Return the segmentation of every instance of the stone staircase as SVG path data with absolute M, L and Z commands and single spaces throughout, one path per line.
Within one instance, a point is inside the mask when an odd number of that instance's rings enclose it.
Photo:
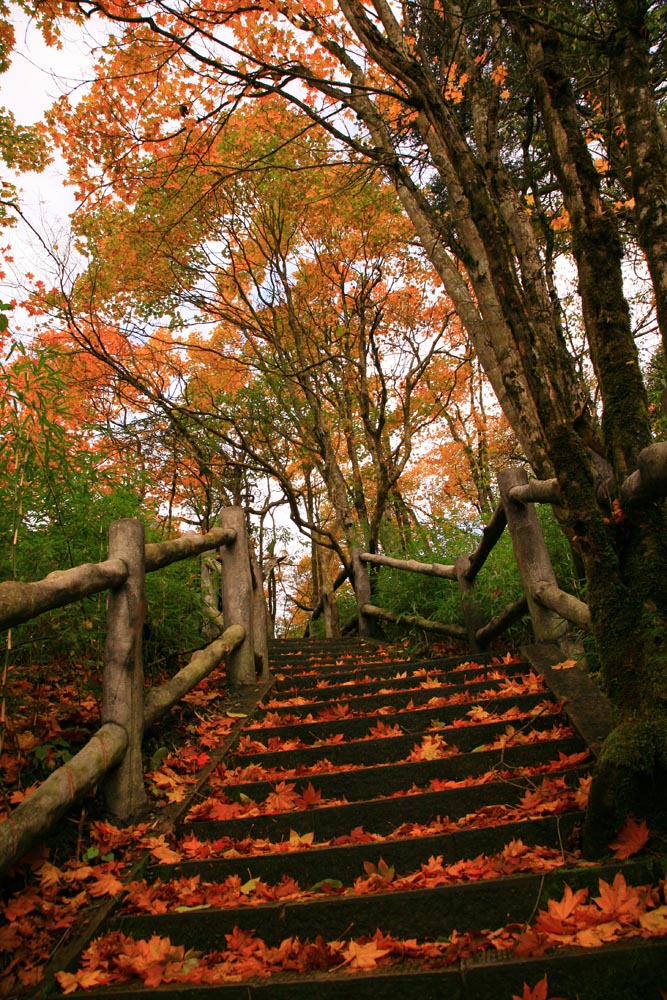
M 132 942 L 145 942 L 142 955 L 155 954 L 155 975 L 148 973 L 107 989 L 91 988 L 85 996 L 123 999 L 155 992 L 167 1000 L 198 995 L 214 998 L 284 1000 L 367 1000 L 510 1000 L 514 997 L 661 1000 L 667 993 L 667 918 L 662 932 L 660 899 L 652 899 L 654 934 L 644 937 L 600 933 L 594 947 L 580 947 L 567 938 L 569 891 L 588 890 L 588 905 L 600 891 L 600 880 L 616 887 L 618 905 L 606 923 L 623 926 L 639 894 L 613 881 L 621 872 L 626 886 L 658 886 L 665 873 L 662 857 L 646 851 L 630 859 L 583 863 L 578 848 L 587 778 L 593 761 L 586 740 L 570 723 L 578 714 L 571 690 L 567 706 L 541 677 L 572 687 L 572 675 L 505 658 L 402 660 L 376 646 L 341 641 L 279 642 L 272 651 L 273 686 L 177 830 L 180 848 L 189 861 L 146 869 L 106 924 L 102 946 L 110 967 L 132 966 Z M 559 948 L 529 930 L 547 909 L 565 928 Z

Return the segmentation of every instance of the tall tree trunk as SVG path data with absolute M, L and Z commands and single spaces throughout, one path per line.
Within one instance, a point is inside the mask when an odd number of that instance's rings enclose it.
M 634 804 L 631 796 L 641 794 L 636 808 L 645 810 L 651 806 L 638 772 L 647 775 L 648 786 L 665 798 L 667 753 L 667 596 L 660 580 L 667 571 L 667 537 L 663 512 L 653 503 L 636 504 L 631 521 L 619 533 L 610 518 L 605 523 L 598 503 L 590 460 L 565 426 L 549 441 L 549 451 L 567 504 L 586 570 L 589 603 L 607 691 L 615 704 L 620 725 L 604 746 L 599 769 L 594 781 L 588 827 L 588 847 L 602 846 Z M 614 475 L 610 488 L 617 498 L 624 478 L 636 468 L 638 453 L 651 442 L 648 405 L 622 282 L 622 249 L 615 219 L 606 211 L 600 194 L 599 179 L 584 134 L 558 33 L 521 15 L 516 3 L 500 2 L 525 57 L 544 124 L 552 160 L 570 219 L 586 332 L 603 404 L 602 424 L 608 459 Z
M 667 360 L 667 132 L 656 101 L 654 84 L 651 75 L 649 35 L 646 20 L 649 5 L 643 0 L 614 0 L 619 23 L 609 40 L 614 89 L 622 109 L 628 158 L 631 171 L 630 183 L 634 199 L 638 240 L 646 258 L 653 285 L 658 323 Z

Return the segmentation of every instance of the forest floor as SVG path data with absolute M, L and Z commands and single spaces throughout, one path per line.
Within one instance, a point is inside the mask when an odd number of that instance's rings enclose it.
M 27 854 L 5 879 L 0 910 L 0 997 L 12 997 L 37 987 L 55 950 L 63 948 L 75 934 L 83 917 L 86 924 L 104 917 L 105 903 L 113 900 L 136 865 L 147 856 L 163 862 L 175 858 L 170 841 L 175 822 L 190 796 L 206 779 L 235 729 L 256 704 L 264 690 L 259 686 L 241 694 L 227 690 L 223 666 L 211 673 L 146 735 L 143 749 L 149 812 L 141 824 L 120 828 L 104 818 L 101 797 L 95 790 L 74 808 L 45 841 Z M 0 767 L 0 821 L 56 768 L 62 765 L 87 741 L 98 726 L 100 715 L 99 687 L 84 683 L 75 675 L 65 678 L 59 668 L 40 669 L 37 680 L 15 679 L 8 685 Z

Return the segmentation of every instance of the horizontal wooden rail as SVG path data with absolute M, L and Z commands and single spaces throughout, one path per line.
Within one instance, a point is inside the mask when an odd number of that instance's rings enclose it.
M 535 584 L 535 596 L 543 606 L 553 611 L 568 621 L 585 631 L 591 631 L 591 619 L 590 610 L 587 604 L 574 596 L 562 590 L 556 585 L 549 582 L 542 581 Z
M 510 489 L 508 494 L 511 500 L 518 503 L 547 503 L 558 504 L 562 502 L 562 497 L 557 479 L 553 478 L 548 480 L 539 480 L 533 479 L 524 484 L 514 486 Z
M 121 762 L 128 746 L 128 736 L 125 727 L 112 722 L 106 722 L 73 758 L 56 770 L 0 824 L 0 877 L 35 844 L 44 837 L 66 811 L 97 784 L 104 776 Z M 163 685 L 149 690 L 144 701 L 143 726 L 145 731 L 218 666 L 224 657 L 240 645 L 246 636 L 244 630 L 238 626 L 230 626 L 221 637 L 194 654 L 189 663 Z
M 377 565 L 456 581 L 457 577 L 455 566 L 436 563 L 423 563 L 416 560 L 404 560 L 378 554 L 364 553 L 360 554 L 360 561 Z
M 127 565 L 121 559 L 110 559 L 104 562 L 83 564 L 67 570 L 54 571 L 41 580 L 33 582 L 6 581 L 0 584 L 0 628 L 6 629 L 27 621 L 47 611 L 73 603 L 85 597 L 122 585 L 128 577 Z
M 430 620 L 417 615 L 397 614 L 388 610 L 367 603 L 362 606 L 362 613 L 371 618 L 377 618 L 399 624 L 407 624 L 416 626 L 427 631 L 431 631 L 464 640 L 467 638 L 467 630 L 462 626 L 455 624 L 446 624 Z
M 225 545 L 231 545 L 236 541 L 237 533 L 235 529 L 219 527 L 204 534 L 189 532 L 175 539 L 171 539 L 158 543 L 148 543 L 145 547 L 145 572 L 152 572 L 178 561 L 184 560 Z
M 638 454 L 638 469 L 623 482 L 621 489 L 621 500 L 623 504 L 630 505 L 635 502 L 656 499 L 667 496 L 667 442 L 653 443 Z
M 56 770 L 0 824 L 0 876 L 4 873 L 50 830 L 72 805 L 95 786 L 102 777 L 122 760 L 128 745 L 128 737 L 124 728 L 114 723 L 105 723 L 82 749 L 67 762 Z
M 65 570 L 54 571 L 41 580 L 33 582 L 7 581 L 0 583 L 0 629 L 11 628 L 32 619 L 45 612 L 74 603 L 88 596 L 121 586 L 127 580 L 128 572 L 126 564 L 120 559 L 109 559 L 99 563 L 87 563 Z M 205 534 L 188 533 L 178 538 L 145 545 L 145 572 L 152 572 L 177 561 L 187 559 L 220 546 L 233 544 L 237 535 L 235 529 L 217 528 Z

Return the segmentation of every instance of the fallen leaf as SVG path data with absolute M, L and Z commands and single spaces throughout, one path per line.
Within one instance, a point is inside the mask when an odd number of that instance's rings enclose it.
M 639 918 L 639 922 L 640 926 L 654 936 L 663 936 L 667 935 L 667 905 L 663 905 L 653 910 L 642 914 Z
M 610 843 L 609 846 L 614 852 L 614 857 L 620 860 L 624 860 L 639 852 L 645 845 L 650 836 L 650 832 L 645 821 L 638 823 L 631 817 L 628 817 L 625 824 L 617 836 L 616 840 Z
M 387 949 L 380 949 L 374 940 L 365 944 L 355 941 L 350 941 L 349 945 L 342 953 L 346 963 L 352 969 L 374 969 L 380 959 L 389 953 Z
M 546 973 L 542 980 L 541 979 L 532 990 L 524 981 L 523 988 L 522 996 L 513 995 L 512 1000 L 547 1000 L 547 991 L 548 987 L 547 976 Z

